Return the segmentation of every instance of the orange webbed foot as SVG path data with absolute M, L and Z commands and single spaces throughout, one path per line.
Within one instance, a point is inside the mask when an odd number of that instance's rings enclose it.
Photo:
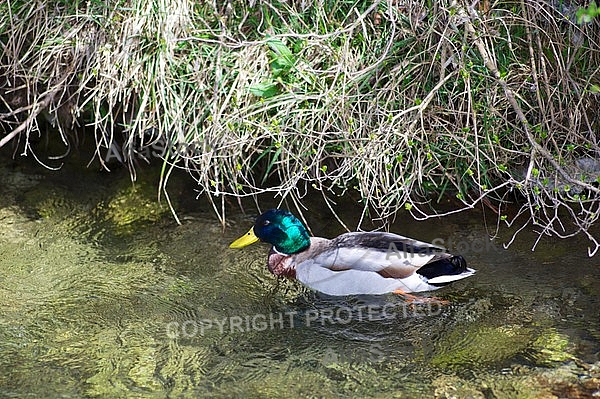
M 397 288 L 393 293 L 404 297 L 405 301 L 411 303 L 435 303 L 441 305 L 449 305 L 450 301 L 445 300 L 435 297 L 421 297 L 410 294 L 403 291 Z

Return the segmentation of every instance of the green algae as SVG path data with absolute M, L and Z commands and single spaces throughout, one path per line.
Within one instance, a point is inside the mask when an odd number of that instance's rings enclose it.
M 30 210 L 38 217 L 44 219 L 50 219 L 61 220 L 73 215 L 73 213 L 83 209 L 77 201 L 69 197 L 68 193 L 56 186 L 50 187 L 45 184 L 40 184 L 30 189 L 25 191 L 22 196 L 22 202 L 25 210 Z
M 534 331 L 530 328 L 514 324 L 510 325 L 494 326 L 473 324 L 465 327 L 460 326 L 441 338 L 435 345 L 430 363 L 434 366 L 444 369 L 460 369 L 466 367 L 498 366 L 514 357 L 525 350 L 534 337 Z
M 104 209 L 107 219 L 111 221 L 120 232 L 131 232 L 131 226 L 138 222 L 155 222 L 159 220 L 169 213 L 169 207 L 158 202 L 156 189 L 149 182 L 138 182 L 133 185 L 130 184 L 123 188 L 117 191 L 107 203 Z
M 128 173 L 115 177 L 113 182 L 100 193 L 94 193 L 80 189 L 75 190 L 64 185 L 66 183 L 57 184 L 39 179 L 23 183 L 24 191 L 19 195 L 24 209 L 42 219 L 51 219 L 58 223 L 69 223 L 73 226 L 82 226 L 86 224 L 98 223 L 98 219 L 102 219 L 112 225 L 115 234 L 131 234 L 134 230 L 134 226 L 139 223 L 151 223 L 156 222 L 170 215 L 170 209 L 166 204 L 159 201 L 155 182 L 149 173 L 139 173 L 137 182 L 131 183 Z
M 430 364 L 441 369 L 450 369 L 457 370 L 467 367 L 480 367 L 501 366 L 509 364 L 520 356 L 524 356 L 541 366 L 550 366 L 574 359 L 573 346 L 566 335 L 558 332 L 555 328 L 528 326 L 516 324 L 489 325 L 484 322 L 476 322 L 466 325 L 460 324 L 448 333 L 442 336 L 433 349 Z
M 551 366 L 557 363 L 561 363 L 566 362 L 575 358 L 572 353 L 573 345 L 571 344 L 567 335 L 559 333 L 555 328 L 545 328 L 541 333 L 531 344 L 531 356 L 537 364 L 542 365 Z

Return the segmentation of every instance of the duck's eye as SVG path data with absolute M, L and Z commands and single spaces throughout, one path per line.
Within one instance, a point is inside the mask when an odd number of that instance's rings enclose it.
M 266 220 L 264 221 L 263 221 L 262 225 L 265 226 L 269 225 L 270 224 L 270 220 Z

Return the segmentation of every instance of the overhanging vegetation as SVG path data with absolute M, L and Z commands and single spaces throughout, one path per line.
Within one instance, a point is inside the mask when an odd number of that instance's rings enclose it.
M 122 160 L 132 167 L 135 155 L 163 157 L 163 186 L 174 168 L 186 168 L 212 203 L 221 219 L 225 219 L 225 197 L 247 197 L 270 191 L 299 205 L 310 186 L 319 189 L 328 204 L 350 190 L 359 193 L 369 217 L 387 219 L 403 209 L 419 220 L 440 215 L 435 199 L 451 195 L 461 204 L 451 213 L 484 204 L 498 215 L 498 223 L 539 226 L 542 234 L 564 237 L 583 234 L 591 241 L 590 256 L 600 247 L 591 229 L 599 217 L 600 150 L 597 143 L 600 90 L 600 22 L 592 17 L 577 22 L 578 7 L 538 0 L 475 3 L 448 1 L 326 1 L 319 7 L 304 1 L 204 2 L 177 0 L 87 2 L 10 0 L 0 3 L 0 130 L 0 146 L 13 145 L 16 153 L 34 154 L 29 139 L 39 134 L 41 120 L 56 127 L 67 151 L 83 135 L 93 134 L 100 164 L 114 143 L 124 141 Z M 505 202 L 518 200 L 521 206 L 517 214 L 506 212 Z M 146 148 L 164 148 L 158 155 Z

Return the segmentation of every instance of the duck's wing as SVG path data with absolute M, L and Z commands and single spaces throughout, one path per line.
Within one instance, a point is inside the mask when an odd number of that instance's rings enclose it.
M 400 278 L 405 278 L 410 276 L 423 266 L 437 260 L 452 257 L 442 247 L 394 234 L 381 232 L 354 232 L 341 235 L 332 240 L 318 241 L 315 246 L 309 249 L 311 261 L 315 264 L 333 271 L 354 270 L 376 272 L 383 277 Z

